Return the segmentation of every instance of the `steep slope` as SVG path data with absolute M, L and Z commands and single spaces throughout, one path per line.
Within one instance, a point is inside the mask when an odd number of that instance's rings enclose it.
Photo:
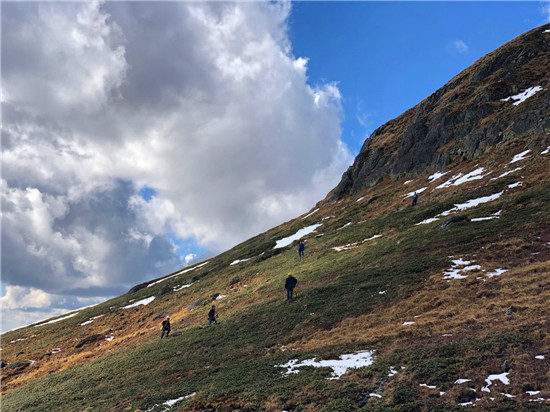
M 416 106 L 397 118 L 378 128 L 364 144 L 354 163 L 344 175 L 342 180 L 332 193 L 331 199 L 338 199 L 378 183 L 384 176 L 390 176 L 393 180 L 406 176 L 416 176 L 427 170 L 438 170 L 458 161 L 473 160 L 487 153 L 493 148 L 513 139 L 538 134 L 543 135 L 550 132 L 550 89 L 550 42 L 539 27 L 524 34 L 482 58 Z M 535 87 L 543 88 L 533 98 L 522 104 L 512 104 L 504 100 L 515 95 L 519 96 Z
M 549 58 L 550 24 L 523 35 L 486 56 L 419 105 L 375 131 L 338 187 L 310 212 L 251 239 L 214 258 L 133 288 L 130 292 L 102 304 L 2 335 L 2 411 L 177 411 L 369 411 L 464 410 L 464 405 L 473 403 L 478 411 L 550 410 L 550 335 L 548 330 L 550 287 L 550 201 Z M 284 299 L 283 284 L 288 271 L 298 278 L 297 297 L 288 304 Z M 306 241 L 305 257 L 300 259 L 290 238 L 288 246 L 275 247 L 301 230 Z M 172 317 L 172 335 L 160 341 L 159 323 L 167 313 Z M 213 303 L 219 309 L 218 324 L 207 328 L 206 314 Z M 540 85 L 527 99 L 500 101 Z M 410 195 L 416 191 L 420 196 L 417 207 L 410 206 Z

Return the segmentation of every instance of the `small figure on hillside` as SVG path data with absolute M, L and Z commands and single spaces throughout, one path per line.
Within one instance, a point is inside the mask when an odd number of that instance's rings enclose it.
M 215 307 L 213 304 L 209 312 L 208 313 L 208 326 L 211 326 L 212 323 L 218 324 L 218 323 L 215 317 L 216 316 L 216 312 Z
M 297 283 L 297 278 L 293 277 L 291 273 L 289 273 L 286 279 L 285 283 L 285 287 L 287 294 L 287 301 L 291 300 L 293 296 L 293 291 Z
M 304 255 L 305 245 L 303 240 L 300 240 L 299 244 L 298 245 L 298 249 L 299 257 L 303 257 Z
M 170 323 L 170 318 L 168 315 L 165 320 L 162 321 L 161 334 L 161 340 L 165 335 L 168 336 L 171 330 Z
M 418 205 L 417 204 L 418 198 L 418 194 L 415 192 L 412 196 L 412 206 Z

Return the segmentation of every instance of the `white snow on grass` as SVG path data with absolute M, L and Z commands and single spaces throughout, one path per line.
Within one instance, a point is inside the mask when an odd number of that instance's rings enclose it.
M 443 183 L 436 187 L 436 189 L 446 188 L 452 186 L 457 186 L 462 184 L 468 182 L 481 179 L 488 175 L 490 172 L 486 174 L 483 174 L 485 168 L 481 167 L 470 172 L 465 175 L 461 173 L 453 176 L 447 181 Z
M 414 195 L 414 193 L 418 193 L 417 194 L 424 192 L 427 188 L 428 187 L 424 187 L 417 190 L 410 192 L 406 194 L 402 195 L 402 197 L 407 198 L 405 197 L 410 197 Z
M 505 373 L 489 375 L 486 379 L 487 386 L 481 388 L 481 391 L 486 392 L 490 392 L 489 386 L 491 386 L 493 382 L 498 380 L 499 381 L 506 385 L 510 384 L 508 377 L 506 376 L 510 373 L 508 372 Z
M 415 322 L 413 321 L 406 321 L 405 323 L 404 321 L 402 325 L 406 326 L 415 324 Z
M 419 386 L 424 387 L 431 389 L 436 389 L 437 387 L 438 386 L 433 386 L 425 384 L 419 384 Z
M 37 335 L 32 335 L 29 337 L 22 338 L 14 340 L 13 340 L 8 343 L 12 344 L 18 342 L 24 341 L 28 340 L 28 339 L 33 337 Z
M 406 185 L 412 182 L 414 180 L 408 180 L 404 182 L 404 185 Z
M 528 149 L 514 156 L 512 160 L 508 163 L 511 164 L 512 164 L 525 159 L 527 154 L 531 151 Z
M 534 357 L 537 359 L 542 360 L 546 359 L 545 358 L 545 356 L 543 355 L 538 355 Z
M 508 185 L 508 188 L 512 189 L 523 185 L 522 181 L 518 182 Z
M 151 287 L 155 285 L 165 281 L 166 280 L 183 274 L 197 269 L 209 263 L 209 261 L 208 261 L 199 265 L 189 268 L 184 269 L 174 274 L 161 279 L 150 284 L 146 287 Z
M 253 259 L 253 257 L 245 259 L 240 259 L 236 260 L 229 264 L 231 265 L 229 266 L 233 265 Z
M 389 368 L 391 369 L 390 370 L 388 374 L 388 377 L 391 377 L 398 373 L 398 372 L 393 366 Z
M 223 295 L 221 294 L 217 296 L 215 300 L 220 300 L 226 297 L 226 295 Z
M 382 235 L 378 234 L 376 235 L 374 235 L 371 237 L 363 240 L 362 243 L 382 237 Z
M 365 198 L 367 196 L 363 196 L 359 198 L 355 201 L 358 202 L 359 202 Z
M 363 367 L 371 365 L 374 361 L 373 359 L 374 351 L 365 350 L 352 354 L 344 354 L 335 360 L 327 360 L 315 361 L 315 358 L 307 359 L 300 362 L 296 359 L 292 360 L 285 364 L 281 365 L 276 365 L 276 367 L 288 368 L 284 375 L 297 374 L 300 367 L 309 366 L 320 368 L 327 367 L 333 369 L 332 376 L 326 379 L 333 380 L 338 379 L 350 369 Z
M 173 291 L 176 292 L 182 290 L 186 288 L 188 288 L 194 284 L 195 283 L 197 282 L 193 282 L 193 283 L 183 285 L 176 287 L 173 288 Z
M 353 223 L 351 222 L 349 222 L 347 223 L 341 227 L 336 230 L 339 230 L 344 229 L 344 228 L 349 226 Z
M 122 309 L 127 309 L 139 306 L 140 305 L 147 305 L 154 301 L 156 297 L 152 296 L 151 297 L 143 299 L 129 305 L 122 307 Z
M 435 217 L 433 218 L 429 218 L 424 220 L 420 222 L 415 224 L 416 225 L 428 224 L 439 220 L 439 218 Z
M 90 320 L 84 322 L 80 324 L 80 326 L 84 326 L 85 325 L 90 324 L 95 320 L 105 315 L 99 315 L 94 317 L 93 317 L 89 319 Z
M 51 353 L 54 354 L 61 352 L 61 348 L 55 348 L 51 350 Z
M 495 178 L 490 179 L 492 180 L 496 180 L 500 178 L 504 177 L 510 174 L 520 170 L 524 168 L 522 167 L 518 167 L 516 168 L 515 168 L 506 172 L 505 172 L 497 177 Z
M 172 407 L 172 406 L 181 401 L 195 396 L 196 392 L 191 393 L 193 394 L 188 395 L 178 398 L 170 400 L 167 401 L 161 404 L 160 406 L 163 408 L 158 412 L 164 412 L 169 411 Z M 156 405 L 154 405 L 145 412 L 151 412 L 160 405 Z
M 319 208 L 318 208 L 314 210 L 310 213 L 302 218 L 302 220 L 305 219 L 310 216 L 314 214 L 318 211 L 319 211 Z
M 544 155 L 550 153 L 550 146 L 548 146 L 545 150 L 540 153 L 542 155 Z
M 318 227 L 323 224 L 315 224 L 301 229 L 293 235 L 284 238 L 277 241 L 274 249 L 279 248 L 285 247 L 291 244 L 296 240 L 298 240 L 307 235 L 315 231 Z
M 431 183 L 432 182 L 436 180 L 449 173 L 450 172 L 443 172 L 445 173 L 437 172 L 432 175 L 428 177 L 428 179 Z
M 540 394 L 540 391 L 526 391 L 525 393 L 529 394 L 530 396 L 534 396 Z
M 507 271 L 507 269 L 504 269 L 498 268 L 493 271 L 495 272 L 491 272 L 485 273 L 486 276 L 490 278 L 497 276 L 499 276 Z
M 342 252 L 341 251 L 353 249 L 359 247 L 358 242 L 355 242 L 353 243 L 348 244 L 341 246 L 334 247 L 330 248 L 338 252 Z
M 452 279 L 464 279 L 468 276 L 461 272 L 466 272 L 474 270 L 480 270 L 482 266 L 478 265 L 468 265 L 473 262 L 461 259 L 452 260 L 453 266 L 442 273 L 445 275 L 442 279 L 449 281 Z
M 526 100 L 531 97 L 539 91 L 543 90 L 544 89 L 540 86 L 533 86 L 520 93 L 516 95 L 511 96 L 504 99 L 499 99 L 502 101 L 508 101 L 512 100 L 516 101 L 512 105 L 516 106 L 522 103 Z
M 114 335 L 112 335 L 110 336 L 105 338 L 105 340 L 109 342 L 113 340 L 114 339 Z
M 382 395 L 374 393 L 369 393 L 370 398 L 371 397 L 382 398 Z
M 470 379 L 458 379 L 453 383 L 458 384 L 460 384 L 464 383 L 469 382 L 472 380 Z
M 51 324 L 70 318 L 75 316 L 80 312 L 76 312 L 57 319 L 51 320 L 47 322 L 36 325 L 34 326 L 37 327 L 45 325 L 50 324 Z
M 382 295 L 387 293 L 387 291 L 380 291 L 377 293 Z
M 543 31 L 543 33 L 550 33 L 550 29 L 546 29 L 548 30 Z
M 447 216 L 454 213 L 472 208 L 485 203 L 490 202 L 499 198 L 504 192 L 500 192 L 491 195 L 473 199 L 471 199 L 464 203 L 454 205 L 455 207 L 449 210 L 442 212 L 439 216 Z
M 500 217 L 502 210 L 500 210 L 496 212 L 493 215 L 486 217 L 472 218 L 471 221 L 473 222 L 489 220 L 501 218 Z

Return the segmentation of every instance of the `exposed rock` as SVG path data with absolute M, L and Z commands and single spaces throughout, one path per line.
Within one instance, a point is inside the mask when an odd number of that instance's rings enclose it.
M 508 315 L 512 315 L 513 313 L 517 312 L 517 308 L 516 308 L 512 306 L 513 307 L 508 308 L 505 313 Z
M 149 282 L 146 282 L 139 284 L 132 287 L 127 293 L 130 294 L 134 293 L 148 286 Z
M 509 372 L 511 368 L 510 362 L 509 360 L 505 360 L 501 366 L 501 371 L 504 372 Z
M 74 347 L 76 348 L 80 348 L 85 345 L 99 340 L 103 340 L 105 337 L 105 335 L 101 334 L 97 334 L 90 336 L 83 339 Z
M 7 366 L 8 364 L 2 360 L 1 362 L 0 360 L 0 368 L 3 368 Z
M 191 311 L 196 308 L 202 304 L 204 300 L 203 298 L 200 298 L 198 299 L 189 305 L 188 310 Z
M 260 256 L 261 260 L 266 260 L 270 258 L 275 255 L 274 254 L 273 251 L 266 251 Z
M 354 162 L 343 175 L 339 185 L 326 196 L 328 201 L 337 201 L 346 196 L 355 194 L 378 183 L 386 176 L 391 180 L 406 176 L 413 178 L 427 170 L 441 170 L 454 162 L 475 159 L 507 141 L 535 134 L 545 134 L 550 128 L 550 93 L 545 75 L 535 73 L 534 67 L 547 67 L 550 60 L 550 42 L 535 28 L 490 53 L 463 71 L 438 90 L 414 107 L 375 130 L 365 142 Z M 522 104 L 514 106 L 511 101 L 500 101 L 538 84 L 544 88 Z
M 456 399 L 457 403 L 466 403 L 471 401 L 475 399 L 476 395 L 474 391 L 468 388 L 464 390 L 458 395 Z
M 438 230 L 445 230 L 449 228 L 452 225 L 463 222 L 468 221 L 470 221 L 468 217 L 464 215 L 460 215 L 451 218 L 447 220 L 439 226 L 438 225 Z
M 31 365 L 31 362 L 23 361 L 20 361 L 7 365 L 7 368 L 12 369 L 16 369 L 17 371 L 21 371 Z
M 241 280 L 237 277 L 235 277 L 231 279 L 229 284 L 232 285 L 236 284 Z
M 155 320 L 164 319 L 167 315 L 167 313 L 166 312 L 162 312 L 158 314 L 152 319 Z

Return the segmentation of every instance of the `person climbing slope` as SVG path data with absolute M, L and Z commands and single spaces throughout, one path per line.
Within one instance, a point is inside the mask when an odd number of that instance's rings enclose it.
M 293 291 L 297 283 L 297 278 L 293 277 L 291 273 L 289 273 L 286 279 L 285 283 L 285 287 L 287 294 L 287 301 L 291 300 L 293 296 Z
M 415 192 L 414 193 L 412 196 L 412 206 L 418 205 L 417 204 L 418 198 L 418 194 Z
M 216 312 L 215 307 L 213 304 L 209 312 L 208 313 L 208 326 L 211 326 L 212 322 L 213 323 L 217 324 L 218 323 L 215 317 L 216 316 Z
M 168 315 L 165 320 L 162 321 L 161 334 L 161 340 L 165 335 L 168 336 L 171 330 L 170 323 L 170 318 Z
M 303 240 L 300 240 L 298 247 L 299 258 L 304 256 L 305 245 Z

